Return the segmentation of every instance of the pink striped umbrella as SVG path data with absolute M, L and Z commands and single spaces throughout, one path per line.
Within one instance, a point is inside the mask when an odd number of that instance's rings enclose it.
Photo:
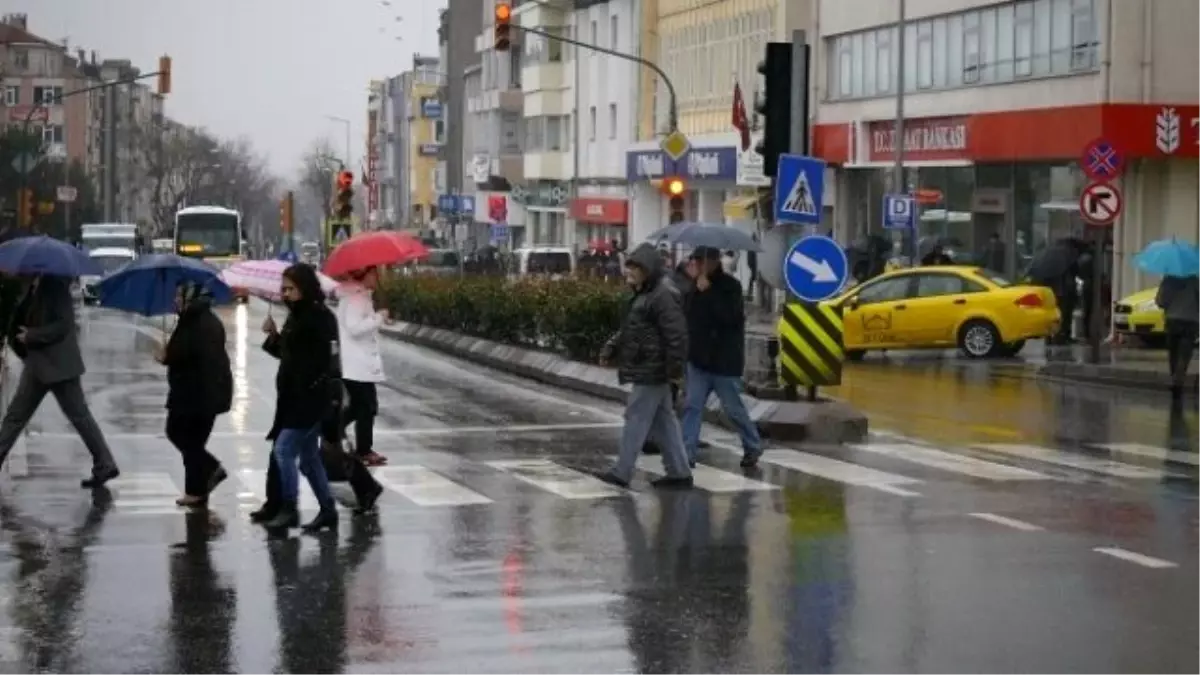
M 244 289 L 249 294 L 272 301 L 278 301 L 284 272 L 292 263 L 280 260 L 254 260 L 235 263 L 221 272 L 220 278 L 232 288 Z M 333 292 L 339 284 L 327 275 L 317 272 L 323 290 L 327 293 Z

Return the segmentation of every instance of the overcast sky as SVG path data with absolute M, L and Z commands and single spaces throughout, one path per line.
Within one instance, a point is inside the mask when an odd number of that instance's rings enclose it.
M 357 167 L 362 153 L 368 81 L 399 73 L 410 67 L 412 53 L 437 55 L 437 13 L 447 0 L 0 0 L 0 11 L 27 13 L 31 32 L 54 42 L 67 38 L 73 52 L 78 47 L 97 51 L 99 58 L 127 58 L 144 71 L 155 71 L 160 54 L 173 56 L 173 90 L 166 103 L 168 115 L 185 123 L 205 126 L 221 137 L 248 137 L 282 177 L 294 178 L 301 153 L 314 137 L 328 137 L 341 154 L 345 143 L 345 125 L 326 119 L 331 115 L 351 120 L 352 166 Z

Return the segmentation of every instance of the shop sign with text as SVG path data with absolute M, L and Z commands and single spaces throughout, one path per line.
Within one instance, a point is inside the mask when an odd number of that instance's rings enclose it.
M 957 159 L 966 159 L 969 139 L 967 119 L 959 117 L 946 118 L 922 118 L 905 121 L 903 129 L 905 159 L 911 161 Z M 869 161 L 886 161 L 894 159 L 896 150 L 895 125 L 893 121 L 878 121 L 870 123 L 868 131 Z

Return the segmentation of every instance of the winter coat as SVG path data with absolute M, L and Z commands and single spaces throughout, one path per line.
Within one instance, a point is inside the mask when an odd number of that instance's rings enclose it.
M 167 369 L 168 390 L 166 407 L 174 412 L 199 416 L 215 416 L 229 411 L 232 407 L 233 381 L 231 365 L 226 348 L 226 334 L 222 321 L 212 312 L 209 302 L 196 300 L 192 302 L 182 313 L 166 346 L 164 364 Z
M 718 268 L 709 279 L 709 286 L 704 292 L 697 289 L 688 295 L 686 308 L 689 346 L 688 361 L 697 368 L 713 375 L 741 377 L 744 369 L 745 318 L 741 284 L 733 277 Z
M 276 406 L 274 420 L 268 439 L 273 439 L 281 429 L 309 429 L 321 422 L 330 412 L 334 404 L 338 372 L 334 349 L 338 339 L 337 321 L 332 312 L 321 303 L 307 302 L 293 309 L 280 332 L 267 337 L 262 348 L 280 361 L 276 377 Z
M 339 291 L 339 300 L 336 313 L 340 340 L 341 374 L 347 380 L 376 383 L 385 381 L 378 334 L 381 321 L 379 316 L 375 311 L 371 291 L 361 286 L 344 284 Z
M 680 379 L 683 375 L 687 351 L 687 328 L 681 305 L 675 292 L 662 282 L 664 273 L 662 260 L 654 246 L 644 243 L 629 255 L 627 264 L 638 265 L 647 271 L 647 278 L 630 299 L 619 330 L 606 344 L 602 354 L 603 360 L 616 362 L 619 382 L 643 385 L 659 385 Z

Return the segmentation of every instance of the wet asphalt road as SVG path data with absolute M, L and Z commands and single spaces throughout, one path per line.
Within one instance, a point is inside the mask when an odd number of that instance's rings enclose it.
M 152 672 L 1197 672 L 1197 454 L 1165 440 L 1193 418 L 1144 404 L 1157 418 L 1121 423 L 1113 407 L 1062 406 L 1046 411 L 1044 399 L 1023 402 L 1001 389 L 989 406 L 986 394 L 935 382 L 917 391 L 892 381 L 857 396 L 880 418 L 869 442 L 859 447 L 773 447 L 758 472 L 742 474 L 736 440 L 714 429 L 692 492 L 656 492 L 640 480 L 625 493 L 598 484 L 581 473 L 603 467 L 614 449 L 620 412 L 614 405 L 517 381 L 402 344 L 387 342 L 377 449 L 391 460 L 377 475 L 387 488 L 376 517 L 356 518 L 345 511 L 339 536 L 270 539 L 244 517 L 261 499 L 275 364 L 258 349 L 261 307 L 226 309 L 235 374 L 235 409 L 219 421 L 211 448 L 234 474 L 214 495 L 211 512 L 186 514 L 172 504 L 183 482 L 177 454 L 162 438 L 164 382 L 149 353 L 158 327 L 93 309 L 84 318 L 87 394 L 125 474 L 95 501 L 77 487 L 87 456 L 54 403 L 46 403 L 0 479 L 0 671 Z M 906 418 L 896 399 L 914 402 L 921 414 Z

